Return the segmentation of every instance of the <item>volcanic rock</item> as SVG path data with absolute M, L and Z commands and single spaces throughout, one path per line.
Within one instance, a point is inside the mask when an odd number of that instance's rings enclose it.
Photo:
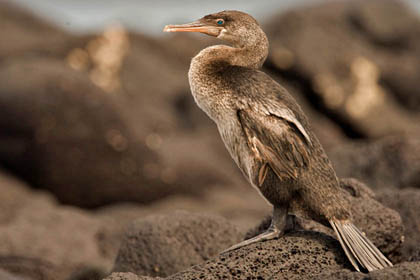
M 379 203 L 375 198 L 374 194 L 367 186 L 353 178 L 345 178 L 340 180 L 340 185 L 343 190 L 343 194 L 350 202 L 353 221 L 355 225 L 361 229 L 367 236 L 383 253 L 387 255 L 393 260 L 398 260 L 400 253 L 402 242 L 404 239 L 404 228 L 400 216 L 396 211 L 386 207 Z M 310 221 L 298 218 L 299 226 L 306 230 L 318 231 L 329 235 L 335 239 L 336 236 L 332 229 L 326 227 L 314 221 Z M 247 233 L 246 238 L 252 237 L 266 230 L 270 226 L 271 218 L 267 217 L 258 226 Z
M 342 268 L 350 268 L 338 242 L 325 234 L 306 231 L 308 232 L 297 232 L 288 234 L 283 237 L 276 240 L 255 243 L 227 253 L 222 254 L 213 259 L 171 276 L 166 279 L 280 279 L 309 279 L 325 270 L 332 270 Z
M 130 272 L 114 272 L 106 278 L 103 280 L 155 280 L 164 279 L 159 277 L 140 276 Z
M 331 280 L 335 279 L 350 280 L 414 280 L 419 279 L 418 276 L 420 272 L 420 262 L 407 262 L 398 264 L 393 267 L 383 269 L 371 272 L 369 274 L 365 274 L 357 272 L 352 272 L 348 270 L 326 271 L 314 277 L 313 279 L 318 280 Z
M 138 275 L 161 276 L 168 276 L 191 266 L 202 262 L 216 255 L 221 251 L 239 241 L 241 236 L 236 227 L 232 225 L 225 219 L 213 216 L 189 213 L 180 211 L 170 215 L 156 215 L 136 220 L 127 232 L 117 257 L 113 271 L 116 272 L 132 272 Z

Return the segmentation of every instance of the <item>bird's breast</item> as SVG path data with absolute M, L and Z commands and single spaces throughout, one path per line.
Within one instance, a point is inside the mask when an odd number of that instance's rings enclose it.
M 226 91 L 218 82 L 214 80 L 210 77 L 197 77 L 197 74 L 194 73 L 189 75 L 189 79 L 191 91 L 193 97 L 195 101 L 199 108 L 203 110 L 209 117 L 217 123 L 226 115 L 234 110 L 230 105 L 230 100 L 226 96 Z
M 241 126 L 239 122 L 236 118 L 236 114 L 231 119 L 227 119 L 223 122 L 218 125 L 219 132 L 224 143 L 231 156 L 235 162 L 241 170 L 247 179 L 249 179 L 252 183 L 252 178 L 253 169 L 255 164 L 255 160 L 249 147 L 247 143 L 246 138 L 244 134 Z
M 188 75 L 191 91 L 195 101 L 200 108 L 216 123 L 223 141 L 227 149 L 234 160 L 249 180 L 254 160 L 248 145 L 247 141 L 237 116 L 238 104 L 234 87 L 224 75 L 222 71 L 216 71 L 206 63 L 202 52 L 192 60 Z

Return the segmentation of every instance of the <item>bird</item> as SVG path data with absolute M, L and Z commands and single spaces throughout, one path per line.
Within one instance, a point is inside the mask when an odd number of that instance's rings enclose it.
M 227 44 L 213 45 L 200 51 L 191 61 L 188 77 L 192 95 L 196 103 L 216 124 L 221 137 L 228 151 L 248 181 L 274 208 L 270 227 L 264 232 L 231 247 L 223 252 L 228 252 L 258 242 L 279 238 L 288 231 L 295 229 L 296 217 L 314 220 L 333 229 L 348 259 L 357 271 L 372 271 L 392 266 L 392 264 L 352 221 L 350 206 L 339 186 L 339 181 L 331 163 L 319 141 L 313 132 L 307 117 L 288 91 L 264 72 L 260 70 L 269 53 L 269 43 L 266 35 L 256 20 L 250 15 L 241 11 L 227 10 L 207 15 L 191 23 L 165 26 L 163 32 L 198 32 L 220 39 Z

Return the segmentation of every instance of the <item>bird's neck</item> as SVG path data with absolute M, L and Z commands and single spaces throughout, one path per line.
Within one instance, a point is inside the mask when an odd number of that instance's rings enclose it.
M 220 72 L 224 67 L 233 66 L 238 66 L 256 69 L 261 68 L 268 54 L 268 42 L 266 38 L 259 43 L 259 45 L 241 46 L 236 46 L 218 45 L 209 47 L 201 51 L 192 61 L 191 67 L 198 68 L 204 71 L 210 72 L 215 71 Z
M 226 104 L 229 100 L 223 101 L 225 97 L 223 93 L 228 91 L 224 88 L 230 83 L 226 81 L 226 71 L 233 66 L 237 66 L 255 69 L 259 69 L 264 62 L 268 54 L 268 41 L 264 34 L 263 38 L 256 44 L 251 44 L 247 46 L 236 46 L 218 45 L 209 47 L 203 50 L 196 56 L 192 60 L 189 73 L 189 80 L 192 93 L 197 104 L 203 110 L 214 120 L 221 114 L 217 112 L 221 103 Z

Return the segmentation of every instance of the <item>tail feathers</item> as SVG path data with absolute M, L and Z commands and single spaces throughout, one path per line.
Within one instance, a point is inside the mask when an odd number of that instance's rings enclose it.
M 344 250 L 348 258 L 356 270 L 360 271 L 359 266 L 371 271 L 393 266 L 392 264 L 379 250 L 355 225 L 348 221 L 329 220 L 330 223 L 337 235 L 340 243 Z

